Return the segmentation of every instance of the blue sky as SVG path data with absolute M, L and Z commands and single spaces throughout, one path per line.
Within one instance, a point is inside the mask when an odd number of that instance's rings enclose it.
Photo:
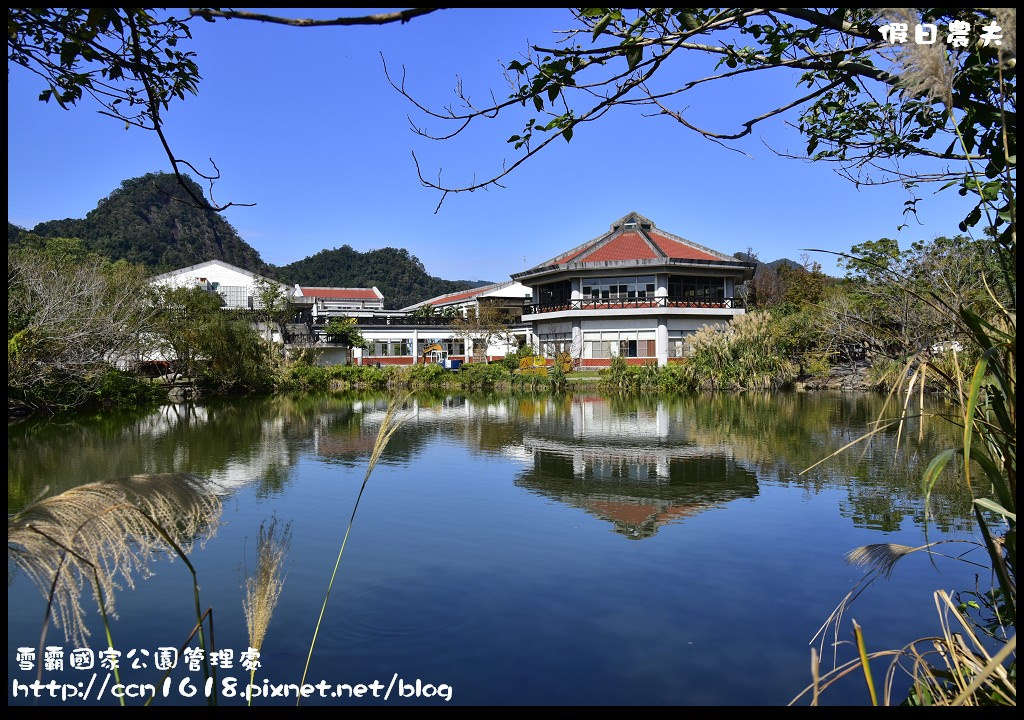
M 202 165 L 212 156 L 224 176 L 215 189 L 216 201 L 255 202 L 256 207 L 227 209 L 224 216 L 266 261 L 281 265 L 345 243 L 359 250 L 402 246 L 421 259 L 430 273 L 446 278 L 499 280 L 604 232 L 612 221 L 634 209 L 652 219 L 660 228 L 727 253 L 753 248 L 763 260 L 800 256 L 802 247 L 844 251 L 857 243 L 886 236 L 908 243 L 954 232 L 970 206 L 950 190 L 937 196 L 924 187 L 917 220 L 900 232 L 907 192 L 897 186 L 857 188 L 827 165 L 777 157 L 766 145 L 799 154 L 804 142 L 781 118 L 764 123 L 737 146 L 752 157 L 721 148 L 668 119 L 643 117 L 637 108 L 618 108 L 593 124 L 578 128 L 571 143 L 557 141 L 506 179 L 506 188 L 449 196 L 435 215 L 439 194 L 419 185 L 410 152 L 415 151 L 425 171 L 453 181 L 481 177 L 517 155 L 505 141 L 526 119 L 518 114 L 480 125 L 456 140 L 432 143 L 411 133 L 407 116 L 427 123 L 385 80 L 380 54 L 395 71 L 405 65 L 407 89 L 434 108 L 452 102 L 457 76 L 470 97 L 483 103 L 492 89 L 499 98 L 509 95 L 500 68 L 523 52 L 528 42 L 553 43 L 552 31 L 573 25 L 568 11 L 558 9 L 478 10 L 454 9 L 419 18 L 400 26 L 300 29 L 241 21 L 192 24 L 201 80 L 198 93 L 171 107 L 165 129 L 177 154 Z M 42 81 L 17 66 L 8 71 L 8 220 L 28 228 L 43 220 L 83 216 L 125 179 L 170 168 L 155 136 L 100 116 L 87 101 L 70 111 L 36 101 Z M 729 131 L 793 91 L 795 76 L 759 74 L 755 83 L 717 85 L 687 99 L 688 117 Z M 827 272 L 838 273 L 833 255 L 814 254 Z M 695 68 L 671 67 L 666 71 L 682 78 Z M 326 11 L 285 11 L 295 16 L 323 16 Z

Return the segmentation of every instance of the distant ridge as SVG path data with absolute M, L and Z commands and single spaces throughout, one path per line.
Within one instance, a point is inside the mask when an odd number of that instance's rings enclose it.
M 420 261 L 407 250 L 389 247 L 360 253 L 348 245 L 323 251 L 279 268 L 264 262 L 258 251 L 242 239 L 234 228 L 217 212 L 197 208 L 172 173 L 152 173 L 126 180 L 82 219 L 67 218 L 40 223 L 29 231 L 9 223 L 8 242 L 15 245 L 28 232 L 43 237 L 71 237 L 81 239 L 88 249 L 114 260 L 122 259 L 144 265 L 156 274 L 216 259 L 292 284 L 344 287 L 378 287 L 384 295 L 386 308 L 396 309 L 443 294 L 491 284 L 488 280 L 447 280 L 429 275 Z M 186 178 L 195 194 L 204 196 L 199 185 Z

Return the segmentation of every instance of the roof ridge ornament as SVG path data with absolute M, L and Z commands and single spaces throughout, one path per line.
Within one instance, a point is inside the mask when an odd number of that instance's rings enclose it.
M 635 211 L 631 211 L 612 223 L 610 228 L 613 232 L 621 230 L 634 230 L 643 229 L 648 230 L 655 226 L 653 222 L 648 218 Z

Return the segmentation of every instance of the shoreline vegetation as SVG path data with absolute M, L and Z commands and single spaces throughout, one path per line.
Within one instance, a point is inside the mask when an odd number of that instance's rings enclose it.
M 41 415 L 58 415 L 152 407 L 168 403 L 191 402 L 252 395 L 282 395 L 370 390 L 401 392 L 426 390 L 453 392 L 480 392 L 551 394 L 583 392 L 611 395 L 656 392 L 698 393 L 702 391 L 734 392 L 757 391 L 786 392 L 827 391 L 884 393 L 885 386 L 866 364 L 826 366 L 817 373 L 778 377 L 764 387 L 747 387 L 740 384 L 724 385 L 708 379 L 704 383 L 694 370 L 685 371 L 683 363 L 658 368 L 653 361 L 647 365 L 628 365 L 624 362 L 613 362 L 611 367 L 545 375 L 520 373 L 513 369 L 514 356 L 508 361 L 468 364 L 456 371 L 447 370 L 436 364 L 401 366 L 344 365 L 322 366 L 299 362 L 282 367 L 268 386 L 222 390 L 211 386 L 203 377 L 185 378 L 174 375 L 150 378 L 111 368 L 99 376 L 92 396 L 82 404 L 67 408 L 55 407 L 32 408 L 9 397 L 8 416 L 11 421 Z

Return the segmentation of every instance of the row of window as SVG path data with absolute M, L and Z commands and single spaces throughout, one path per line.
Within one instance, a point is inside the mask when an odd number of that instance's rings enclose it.
M 546 333 L 538 334 L 538 343 L 539 353 L 546 357 L 553 358 L 562 353 L 571 353 L 571 333 L 567 332 L 561 333 Z
M 603 331 L 599 332 L 585 332 L 583 338 L 582 357 L 586 359 L 604 359 L 618 356 L 634 358 L 656 358 L 656 346 L 655 333 L 651 331 Z M 571 352 L 571 333 L 538 334 L 539 352 L 546 357 L 553 357 L 562 352 Z M 668 341 L 668 357 L 683 358 L 688 351 L 688 338 L 695 331 L 670 331 Z
M 615 277 L 581 278 L 581 296 L 583 300 L 637 300 L 655 297 L 656 282 L 655 276 L 625 276 Z M 669 275 L 667 289 L 669 298 L 709 302 L 719 302 L 724 299 L 726 282 L 724 278 Z M 538 298 L 541 305 L 567 304 L 571 297 L 571 282 L 566 280 L 539 286 Z
M 583 300 L 642 299 L 655 296 L 655 276 L 638 276 L 631 277 L 584 278 L 582 281 L 581 292 Z
M 723 278 L 710 278 L 679 276 L 669 276 L 668 283 L 668 293 L 670 298 L 699 302 L 721 302 L 725 296 L 725 284 Z
M 411 353 L 412 343 L 411 339 L 381 339 L 368 342 L 364 352 L 364 356 L 375 357 L 409 357 Z M 420 339 L 417 344 L 417 357 L 421 356 L 427 347 L 436 344 L 440 344 L 445 352 L 450 356 L 465 355 L 465 339 L 456 339 L 436 341 Z

